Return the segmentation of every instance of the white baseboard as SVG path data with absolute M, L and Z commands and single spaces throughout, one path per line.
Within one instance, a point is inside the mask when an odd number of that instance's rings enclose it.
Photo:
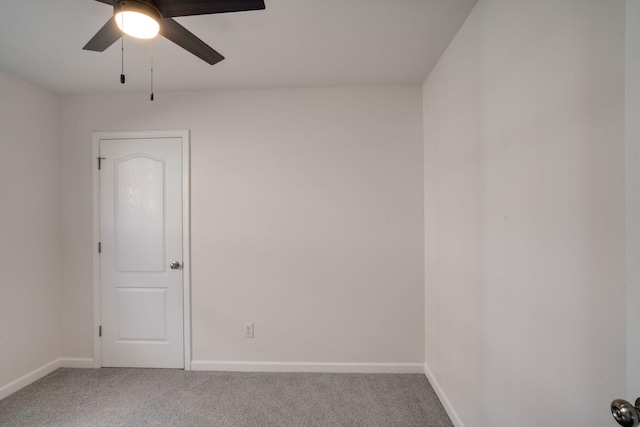
M 60 367 L 60 359 L 56 359 L 32 371 L 9 383 L 0 387 L 0 399 L 3 399 L 11 394 L 36 381 L 51 373 Z
M 61 364 L 60 367 L 65 368 L 88 369 L 94 369 L 94 360 L 91 358 L 80 358 L 70 357 L 64 358 L 64 357 L 60 359 Z
M 230 371 L 253 372 L 296 372 L 337 373 L 394 373 L 398 374 L 413 373 L 424 373 L 424 365 L 416 363 L 328 363 L 302 362 L 248 362 L 226 361 L 215 361 L 193 360 L 190 367 L 194 371 Z
M 464 423 L 461 420 L 450 401 L 447 397 L 440 385 L 427 365 L 425 363 L 424 368 L 424 373 L 434 390 L 446 411 L 448 415 L 455 427 L 465 427 Z
M 32 371 L 9 383 L 0 387 L 0 399 L 3 399 L 8 396 L 38 380 L 60 368 L 93 368 L 93 359 L 85 358 L 59 358 Z

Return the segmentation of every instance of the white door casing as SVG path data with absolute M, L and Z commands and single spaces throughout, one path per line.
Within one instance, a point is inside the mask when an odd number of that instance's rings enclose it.
M 102 249 L 94 258 L 94 367 L 117 367 L 190 368 L 189 202 L 189 144 L 187 131 L 163 131 L 157 132 L 94 133 L 94 152 L 96 160 L 94 179 L 94 243 Z M 169 268 L 173 261 L 181 263 L 178 269 Z M 98 171 L 98 157 L 102 167 Z

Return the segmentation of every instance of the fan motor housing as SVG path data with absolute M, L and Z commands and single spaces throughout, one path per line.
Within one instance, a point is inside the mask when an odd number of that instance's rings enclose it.
M 114 3 L 114 16 L 118 13 L 124 11 L 138 12 L 148 16 L 154 19 L 159 23 L 162 21 L 162 15 L 158 7 L 154 1 L 150 0 L 119 0 Z

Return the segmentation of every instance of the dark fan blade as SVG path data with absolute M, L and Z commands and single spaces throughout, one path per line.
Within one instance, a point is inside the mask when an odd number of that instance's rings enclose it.
M 158 7 L 163 17 L 167 18 L 171 17 L 186 16 L 209 14 L 255 10 L 260 10 L 265 9 L 264 0 L 157 0 Z
M 116 0 L 96 0 L 96 1 L 113 6 L 113 5 L 115 1 Z
M 107 22 L 82 49 L 86 50 L 97 51 L 101 52 L 105 50 L 115 42 L 122 37 L 122 33 L 115 22 L 115 20 L 112 16 Z
M 161 25 L 160 34 L 208 63 L 212 65 L 224 59 L 224 57 L 205 43 L 174 20 L 170 18 L 164 18 Z

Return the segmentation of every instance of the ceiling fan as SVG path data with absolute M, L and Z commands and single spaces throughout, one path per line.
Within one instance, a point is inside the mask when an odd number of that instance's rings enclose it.
M 173 17 L 200 15 L 265 9 L 264 0 L 95 0 L 113 7 L 113 16 L 107 22 L 82 49 L 102 52 L 122 37 L 123 33 L 139 38 L 152 38 L 159 34 L 170 40 L 208 63 L 213 65 L 225 58 L 173 19 Z

